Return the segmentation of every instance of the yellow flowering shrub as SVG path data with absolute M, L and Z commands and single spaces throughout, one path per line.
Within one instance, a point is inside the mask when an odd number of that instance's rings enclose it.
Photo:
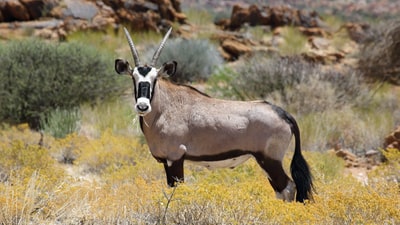
M 64 181 L 64 170 L 58 166 L 56 161 L 52 158 L 49 149 L 45 146 L 38 145 L 40 138 L 40 134 L 31 131 L 26 123 L 19 126 L 6 129 L 0 131 L 0 213 L 0 224 L 26 224 L 32 221 L 30 214 L 34 214 L 35 218 L 43 218 L 47 212 L 45 209 L 49 199 L 51 190 Z
M 176 188 L 167 187 L 163 166 L 152 157 L 146 145 L 141 142 L 139 137 L 122 136 L 106 131 L 95 140 L 74 134 L 59 140 L 45 137 L 45 144 L 41 146 L 36 145 L 38 134 L 24 129 L 10 128 L 0 132 L 1 169 L 11 171 L 8 178 L 0 181 L 0 224 L 168 224 L 400 224 L 400 204 L 398 180 L 393 180 L 394 169 L 399 169 L 399 153 L 391 150 L 385 154 L 388 161 L 368 173 L 368 183 L 361 183 L 350 175 L 345 175 L 343 161 L 330 153 L 303 152 L 313 171 L 316 192 L 313 202 L 299 203 L 287 203 L 275 198 L 275 194 L 268 181 L 266 175 L 253 159 L 236 168 L 211 170 L 185 163 L 185 182 Z M 56 154 L 66 148 L 71 148 L 77 156 L 73 164 L 64 164 L 56 160 Z M 289 152 L 283 163 L 287 170 L 293 154 Z M 97 179 L 89 179 L 94 175 Z

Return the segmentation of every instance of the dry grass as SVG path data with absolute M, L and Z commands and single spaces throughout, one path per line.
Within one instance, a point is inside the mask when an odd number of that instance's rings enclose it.
M 286 203 L 276 199 L 265 175 L 253 160 L 235 169 L 223 169 L 212 171 L 186 164 L 186 182 L 175 189 L 167 188 L 162 165 L 152 158 L 146 146 L 134 137 L 125 137 L 105 131 L 98 139 L 89 139 L 81 136 L 73 135 L 61 140 L 45 139 L 46 146 L 40 148 L 35 143 L 38 135 L 24 128 L 9 128 L 1 132 L 0 137 L 1 166 L 3 173 L 9 176 L 0 183 L 0 224 L 167 224 L 349 224 L 399 224 L 400 216 L 397 210 L 400 206 L 398 180 L 386 179 L 399 170 L 399 152 L 391 151 L 388 157 L 390 162 L 376 168 L 370 175 L 368 185 L 363 185 L 354 178 L 343 174 L 343 162 L 328 153 L 304 152 L 313 170 L 317 191 L 315 201 L 306 204 Z M 59 164 L 51 155 L 63 146 L 73 143 L 78 153 L 77 162 L 73 165 Z M 16 143 L 23 143 L 14 148 L 16 155 L 28 149 L 33 151 L 32 156 L 21 165 L 20 159 L 3 153 Z M 287 168 L 292 153 L 288 153 L 285 162 Z M 11 168 L 5 166 L 5 162 L 20 166 Z M 88 171 L 84 169 L 89 166 L 102 169 Z M 32 157 L 38 153 L 41 157 Z M 38 151 L 42 148 L 45 153 Z

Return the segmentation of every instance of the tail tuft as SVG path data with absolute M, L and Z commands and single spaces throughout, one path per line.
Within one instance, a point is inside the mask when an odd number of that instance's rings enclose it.
M 295 151 L 291 164 L 290 168 L 292 177 L 296 185 L 297 192 L 296 197 L 296 201 L 300 202 L 304 202 L 304 200 L 313 200 L 312 196 L 313 186 L 312 178 L 309 167 L 303 156 L 302 156 L 300 151 Z

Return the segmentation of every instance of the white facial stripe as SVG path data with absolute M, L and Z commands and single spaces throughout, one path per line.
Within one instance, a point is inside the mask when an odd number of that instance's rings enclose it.
M 136 90 L 137 92 L 139 89 L 139 83 L 142 82 L 146 82 L 150 83 L 150 93 L 152 93 L 152 90 L 154 82 L 157 77 L 157 74 L 158 72 L 156 68 L 151 68 L 151 69 L 147 74 L 143 75 L 139 73 L 138 67 L 135 67 L 133 72 L 133 76 L 135 80 Z M 136 92 L 135 94 L 137 94 Z M 136 96 L 137 98 L 137 95 Z
M 154 83 L 157 77 L 158 72 L 156 68 L 152 67 L 135 67 L 132 75 L 134 79 L 135 83 L 136 90 L 135 97 L 136 100 L 135 109 L 139 114 L 140 115 L 144 116 L 145 115 L 151 111 L 151 106 L 150 101 L 153 90 Z M 147 90 L 143 89 L 144 90 L 140 90 L 139 87 L 145 88 L 144 87 L 146 86 Z M 142 94 L 144 93 L 138 94 L 142 91 L 143 91 L 148 94 Z M 147 83 L 147 85 L 144 85 L 144 83 Z

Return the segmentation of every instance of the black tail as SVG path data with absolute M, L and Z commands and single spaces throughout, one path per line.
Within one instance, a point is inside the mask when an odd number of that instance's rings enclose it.
M 281 108 L 266 102 L 266 103 L 270 105 L 276 113 L 290 125 L 293 134 L 295 138 L 295 149 L 292 161 L 290 167 L 292 177 L 296 186 L 297 191 L 296 196 L 296 201 L 300 202 L 304 202 L 304 200 L 312 200 L 312 193 L 314 189 L 312 180 L 312 176 L 308 165 L 301 153 L 300 131 L 296 121 L 291 115 Z
M 313 187 L 312 176 L 308 165 L 301 153 L 300 131 L 296 121 L 292 116 L 286 113 L 286 120 L 290 123 L 292 132 L 295 138 L 295 149 L 292 161 L 290 167 L 292 177 L 296 185 L 297 192 L 296 197 L 296 201 L 301 202 L 308 199 L 312 201 L 312 195 Z

